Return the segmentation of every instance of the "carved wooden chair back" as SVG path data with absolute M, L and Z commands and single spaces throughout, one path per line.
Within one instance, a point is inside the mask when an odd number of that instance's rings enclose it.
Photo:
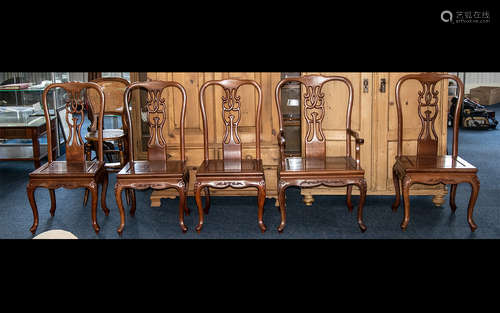
M 167 106 L 165 99 L 162 95 L 163 91 L 168 87 L 175 87 L 182 93 L 182 102 L 180 128 L 180 149 L 181 161 L 185 161 L 185 145 L 184 128 L 187 97 L 185 88 L 180 84 L 174 81 L 166 81 L 150 80 L 143 82 L 136 82 L 131 84 L 127 87 L 123 96 L 125 104 L 127 120 L 129 127 L 129 161 L 134 162 L 133 136 L 133 132 L 129 109 L 130 94 L 133 89 L 140 88 L 145 89 L 147 92 L 145 101 L 142 108 L 136 113 L 139 114 L 143 111 L 147 111 L 147 120 L 149 125 L 150 137 L 147 146 L 148 156 L 148 160 L 153 161 L 167 161 L 167 143 L 163 135 L 164 130 L 167 126 Z
M 126 89 L 130 84 L 127 80 L 119 77 L 108 77 L 104 78 L 98 78 L 91 81 L 102 87 L 105 97 L 104 115 L 114 115 L 121 116 L 123 129 L 127 129 L 127 122 L 125 121 L 125 117 L 123 95 Z M 99 102 L 99 94 L 92 89 L 87 89 L 87 97 L 89 105 L 92 107 L 92 113 L 94 114 L 90 128 L 91 131 L 95 131 L 97 124 L 97 119 L 95 114 L 99 114 L 100 110 L 99 106 L 95 104 Z
M 47 103 L 47 95 L 50 89 L 60 87 L 66 91 L 65 105 L 66 109 L 65 120 L 69 127 L 69 134 L 66 143 L 66 162 L 82 163 L 85 161 L 84 144 L 81 134 L 81 130 L 85 117 L 84 111 L 85 95 L 85 89 L 94 89 L 98 97 L 98 101 L 96 101 L 94 107 L 99 109 L 99 121 L 97 126 L 98 134 L 98 148 L 97 155 L 99 163 L 103 161 L 103 139 L 102 141 L 103 119 L 104 93 L 98 84 L 91 82 L 69 82 L 65 83 L 57 83 L 51 84 L 45 88 L 42 97 L 42 104 L 47 125 L 47 129 L 51 129 L 51 123 Z M 52 148 L 52 136 L 51 132 L 47 132 L 48 152 L 48 162 L 53 162 Z
M 397 153 L 398 157 L 402 155 L 403 125 L 403 118 L 401 102 L 401 88 L 404 82 L 410 80 L 418 80 L 422 86 L 422 90 L 418 90 L 418 115 L 422 123 L 422 127 L 417 140 L 417 157 L 433 156 L 437 156 L 438 152 L 438 136 L 435 129 L 435 121 L 440 111 L 444 114 L 445 105 L 439 103 L 439 92 L 435 86 L 442 80 L 452 79 L 457 83 L 459 97 L 454 114 L 453 135 L 452 154 L 455 158 L 458 154 L 458 142 L 459 120 L 460 112 L 464 96 L 464 84 L 457 76 L 449 74 L 431 73 L 422 73 L 420 74 L 409 74 L 400 78 L 396 85 L 396 100 L 398 123 L 398 130 Z
M 238 127 L 241 120 L 241 107 L 240 96 L 238 96 L 238 89 L 244 85 L 253 85 L 258 92 L 258 99 L 256 119 L 255 123 L 256 145 L 256 159 L 261 160 L 260 145 L 261 119 L 262 93 L 261 87 L 255 80 L 227 79 L 225 80 L 216 80 L 208 81 L 201 86 L 199 93 L 199 101 L 203 120 L 204 138 L 204 160 L 209 161 L 208 142 L 208 137 L 207 118 L 205 106 L 205 92 L 207 87 L 211 85 L 217 85 L 223 88 L 224 94 L 222 97 L 222 119 L 225 125 L 225 133 L 222 143 L 224 161 L 237 161 L 242 159 L 242 143 L 239 136 Z
M 290 82 L 298 82 L 305 86 L 306 91 L 303 97 L 303 112 L 307 126 L 307 131 L 304 139 L 305 147 L 305 155 L 306 159 L 326 159 L 326 138 L 323 129 L 322 123 L 325 116 L 325 108 L 324 93 L 322 93 L 322 88 L 327 82 L 338 81 L 345 83 L 348 89 L 348 104 L 346 114 L 346 130 L 351 129 L 351 118 L 353 103 L 353 87 L 351 81 L 345 77 L 339 76 L 307 75 L 306 76 L 285 78 L 278 83 L 275 89 L 275 94 L 276 102 L 279 118 L 279 126 L 280 132 L 283 137 L 283 119 L 281 111 L 281 88 L 286 84 Z M 351 135 L 346 131 L 346 156 L 351 157 Z M 284 161 L 284 150 L 281 150 L 281 157 Z

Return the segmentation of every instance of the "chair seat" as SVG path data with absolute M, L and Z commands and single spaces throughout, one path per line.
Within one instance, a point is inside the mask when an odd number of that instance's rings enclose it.
M 364 169 L 356 169 L 356 162 L 353 158 L 347 157 L 327 157 L 323 159 L 308 159 L 300 157 L 290 157 L 285 159 L 285 164 L 281 166 L 280 176 L 293 175 L 316 175 L 343 174 L 347 175 L 364 174 Z
M 423 157 L 411 156 L 401 156 L 396 158 L 396 160 L 402 168 L 407 172 L 477 172 L 477 168 L 458 156 L 454 158 L 450 155 L 446 155 L 442 156 L 427 156 Z
M 103 129 L 103 141 L 119 140 L 125 137 L 125 132 L 121 129 Z M 98 141 L 98 136 L 97 131 L 91 131 L 86 134 L 85 139 L 88 141 Z
M 210 176 L 262 176 L 264 172 L 263 169 L 262 160 L 248 159 L 233 161 L 215 160 L 204 160 L 202 164 L 199 167 L 196 174 L 197 177 Z
M 133 167 L 131 167 L 131 163 L 129 161 L 117 174 L 117 178 L 126 178 L 132 176 L 165 177 L 182 177 L 186 173 L 185 162 L 178 160 L 174 160 L 170 161 L 133 161 Z
M 95 176 L 99 169 L 104 166 L 104 162 L 92 161 L 85 161 L 80 163 L 76 162 L 58 161 L 53 161 L 53 162 L 44 164 L 40 167 L 31 173 L 30 172 L 30 177 L 36 177 L 59 176 L 67 176 L 72 178 L 85 177 L 90 177 Z

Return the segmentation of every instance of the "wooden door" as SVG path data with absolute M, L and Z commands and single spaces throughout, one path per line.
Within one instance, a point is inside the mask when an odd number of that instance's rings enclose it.
M 395 89 L 398 79 L 409 73 L 391 72 L 389 73 L 375 73 L 374 77 L 377 87 L 374 94 L 374 113 L 378 122 L 374 139 L 374 148 L 377 152 L 375 156 L 377 165 L 375 171 L 376 194 L 394 194 L 394 188 L 392 177 L 392 169 L 397 151 L 397 129 L 398 125 L 395 93 Z M 401 100 L 403 119 L 403 154 L 415 155 L 417 150 L 417 140 L 422 127 L 418 112 L 418 91 L 423 89 L 418 81 L 410 80 L 403 85 L 401 91 Z M 435 124 L 435 129 L 439 139 L 438 146 L 438 155 L 446 154 L 447 134 L 448 85 L 446 81 L 442 81 L 435 87 L 439 92 L 440 109 Z M 415 195 L 424 194 L 434 194 L 434 203 L 439 204 L 443 203 L 446 190 L 444 185 L 430 186 L 417 184 L 412 187 L 411 193 Z M 381 88 L 384 79 L 386 86 L 384 93 Z
M 351 123 L 351 128 L 355 131 L 359 133 L 360 137 L 364 138 L 365 142 L 361 147 L 361 165 L 365 172 L 365 177 L 367 182 L 368 190 L 372 189 L 374 184 L 371 173 L 373 168 L 372 163 L 372 146 L 371 142 L 372 134 L 372 89 L 373 74 L 365 72 L 342 72 L 338 73 L 334 72 L 305 72 L 301 75 L 316 74 L 331 76 L 333 75 L 347 77 L 352 83 L 354 90 L 353 105 Z M 323 130 L 327 140 L 326 147 L 326 156 L 345 156 L 346 151 L 346 116 L 349 92 L 347 86 L 341 82 L 331 82 L 324 85 L 322 91 L 325 95 L 325 116 L 323 122 Z M 315 188 L 305 188 L 300 191 L 304 197 L 304 201 L 307 205 L 311 205 L 313 201 L 312 195 L 327 194 L 346 194 L 346 187 L 319 187 Z M 302 138 L 306 136 L 307 128 L 304 112 L 302 112 Z M 358 188 L 353 188 L 353 194 L 359 194 Z M 304 142 L 302 142 L 302 154 L 305 156 Z M 303 96 L 302 95 L 301 105 L 303 111 Z M 354 152 L 354 140 L 351 148 Z M 304 86 L 301 93 L 305 94 Z

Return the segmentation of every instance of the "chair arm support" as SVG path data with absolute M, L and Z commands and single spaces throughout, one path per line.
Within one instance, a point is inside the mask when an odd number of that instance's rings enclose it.
M 357 144 L 362 144 L 364 143 L 364 139 L 359 137 L 359 134 L 356 132 L 350 129 L 347 129 L 348 134 L 355 138 L 356 145 Z
M 362 144 L 364 143 L 364 139 L 359 137 L 359 134 L 356 132 L 350 129 L 347 129 L 347 133 L 355 139 L 355 155 L 356 165 L 357 169 L 360 169 L 360 144 Z

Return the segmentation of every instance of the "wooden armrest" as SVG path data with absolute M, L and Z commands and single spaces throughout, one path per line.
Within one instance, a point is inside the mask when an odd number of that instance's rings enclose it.
M 358 144 L 362 144 L 364 143 L 364 139 L 359 137 L 359 134 L 356 132 L 350 129 L 347 129 L 348 134 L 355 138 L 355 142 Z

